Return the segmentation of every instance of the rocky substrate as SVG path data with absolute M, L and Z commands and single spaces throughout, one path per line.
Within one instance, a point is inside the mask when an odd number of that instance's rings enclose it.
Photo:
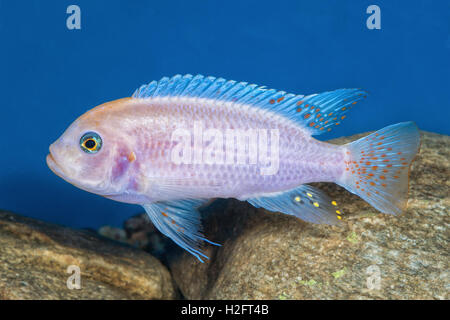
M 14 214 L 0 211 L 0 299 L 171 299 L 176 297 L 176 291 L 170 274 L 166 267 L 158 260 L 142 250 L 128 247 L 99 236 L 93 232 L 76 230 L 46 223 Z M 77 268 L 80 272 L 80 290 L 76 280 Z
M 8 213 L 0 213 L 0 298 L 103 298 L 120 298 L 170 299 L 177 297 L 175 287 L 188 299 L 447 299 L 450 287 L 449 263 L 450 153 L 450 137 L 422 131 L 422 146 L 411 170 L 408 209 L 402 216 L 382 215 L 356 196 L 333 184 L 315 184 L 338 202 L 346 214 L 342 227 L 308 224 L 294 217 L 254 208 L 246 203 L 235 200 L 218 200 L 203 210 L 205 233 L 210 240 L 221 243 L 222 247 L 208 246 L 204 250 L 211 259 L 202 264 L 158 232 L 143 214 L 127 220 L 122 228 L 103 227 L 98 231 L 102 235 L 124 243 L 109 241 L 86 232 L 43 223 Z M 68 265 L 80 265 L 82 290 L 69 290 L 66 285 Z M 366 134 L 334 140 L 344 144 Z

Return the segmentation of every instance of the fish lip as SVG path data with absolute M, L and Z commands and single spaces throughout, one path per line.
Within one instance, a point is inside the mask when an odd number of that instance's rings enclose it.
M 73 180 L 69 178 L 65 171 L 59 166 L 57 162 L 50 151 L 50 153 L 47 155 L 46 160 L 48 166 L 53 173 L 67 182 L 81 189 L 84 189 L 82 188 L 76 184 L 75 184 Z
M 60 177 L 65 179 L 64 173 L 63 171 L 57 163 L 51 152 L 47 155 L 46 159 L 47 165 L 53 173 Z

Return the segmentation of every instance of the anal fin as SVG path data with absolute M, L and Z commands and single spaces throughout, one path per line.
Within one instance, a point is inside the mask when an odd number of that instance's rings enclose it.
M 269 211 L 275 212 L 279 212 L 295 216 L 305 221 L 320 224 L 337 225 L 342 219 L 342 211 L 338 209 L 336 202 L 331 200 L 327 195 L 312 186 L 306 185 L 302 185 L 298 187 L 281 193 L 268 194 L 253 198 L 247 199 L 247 201 L 255 207 L 259 208 L 261 207 Z

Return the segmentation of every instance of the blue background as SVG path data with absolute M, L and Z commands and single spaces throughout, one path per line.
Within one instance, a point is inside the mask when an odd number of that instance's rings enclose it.
M 45 158 L 49 146 L 77 116 L 100 103 L 130 95 L 140 85 L 161 77 L 188 73 L 220 76 L 225 78 L 251 82 L 296 93 L 308 94 L 345 87 L 362 87 L 370 92 L 369 98 L 352 111 L 345 123 L 333 132 L 319 138 L 324 139 L 378 129 L 400 121 L 413 120 L 423 129 L 449 135 L 450 1 L 323 1 L 184 1 L 12 1 L 0 0 L 0 87 L 1 92 L 0 115 L 0 132 L 2 139 L 0 163 L 0 208 L 45 220 L 77 227 L 98 227 L 105 224 L 118 225 L 131 214 L 142 212 L 141 207 L 114 202 L 77 189 L 56 176 L 46 167 Z M 81 30 L 67 30 L 66 25 L 66 8 L 73 3 L 81 7 Z M 381 30 L 367 30 L 366 25 L 366 9 L 371 3 L 381 7 Z

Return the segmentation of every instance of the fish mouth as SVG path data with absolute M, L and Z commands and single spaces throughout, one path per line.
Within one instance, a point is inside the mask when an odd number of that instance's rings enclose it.
M 63 171 L 57 163 L 50 151 L 50 153 L 47 155 L 46 160 L 47 164 L 51 171 L 58 176 L 62 178 L 65 178 L 64 172 Z
M 48 166 L 53 173 L 67 182 L 83 190 L 90 192 L 93 192 L 77 184 L 71 179 L 68 176 L 58 164 L 51 152 L 46 156 L 46 161 Z
M 57 162 L 53 155 L 52 156 L 51 147 L 50 149 L 50 153 L 47 155 L 46 160 L 48 166 L 53 173 L 67 182 L 71 184 L 80 188 L 80 187 L 75 184 L 74 182 L 62 168 Z

